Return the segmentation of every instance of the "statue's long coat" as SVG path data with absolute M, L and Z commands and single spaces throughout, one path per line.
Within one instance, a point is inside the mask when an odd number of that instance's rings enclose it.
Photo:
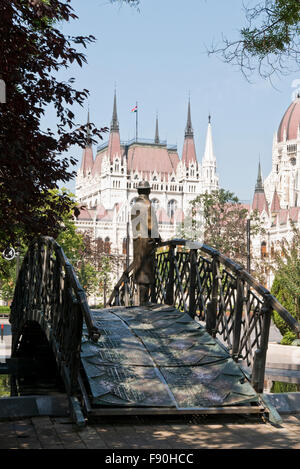
M 133 238 L 133 250 L 134 272 L 134 279 L 137 284 L 153 284 L 155 280 L 155 251 L 156 243 L 160 238 L 158 230 L 158 226 L 155 212 L 147 195 L 140 194 L 132 208 L 131 215 Z

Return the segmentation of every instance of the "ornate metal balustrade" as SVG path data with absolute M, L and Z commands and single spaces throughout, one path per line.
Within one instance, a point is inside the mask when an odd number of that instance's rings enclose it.
M 211 335 L 217 338 L 225 344 L 230 352 L 233 359 L 240 362 L 250 368 L 252 384 L 257 392 L 263 392 L 265 366 L 272 310 L 276 310 L 294 332 L 300 336 L 300 325 L 266 288 L 261 285 L 246 271 L 240 266 L 216 250 L 206 245 L 184 240 L 172 240 L 161 244 L 166 248 L 158 253 L 156 257 L 156 281 L 151 294 L 151 302 L 173 305 L 200 321 L 204 322 L 206 328 Z M 133 263 L 124 273 L 114 289 L 109 301 L 109 305 L 132 305 L 137 304 L 136 290 L 133 280 Z
M 99 334 L 92 320 L 85 293 L 78 280 L 72 266 L 66 257 L 62 249 L 54 239 L 48 237 L 44 237 L 36 240 L 30 245 L 21 267 L 18 277 L 11 309 L 10 321 L 12 325 L 12 357 L 17 352 L 24 325 L 31 321 L 38 321 L 52 346 L 58 364 L 65 379 L 68 394 L 72 395 L 78 385 L 78 377 L 80 362 L 80 350 L 82 334 L 83 321 L 85 321 L 91 340 L 98 340 Z

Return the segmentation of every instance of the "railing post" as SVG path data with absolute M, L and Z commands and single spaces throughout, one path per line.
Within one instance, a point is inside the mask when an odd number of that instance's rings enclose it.
M 168 277 L 168 281 L 166 289 L 166 304 L 171 305 L 175 304 L 174 303 L 174 264 L 175 248 L 176 247 L 171 244 L 169 248 L 168 257 L 169 270 Z
M 271 320 L 272 309 L 270 303 L 270 295 L 264 295 L 264 302 L 262 307 L 261 312 L 263 316 L 263 321 L 261 335 L 261 341 L 260 348 L 255 351 L 252 372 L 251 383 L 253 387 L 257 393 L 263 393 L 264 385 L 265 368 L 269 337 L 269 333 Z
M 157 302 L 156 287 L 155 281 L 151 286 L 150 293 L 151 303 L 155 303 Z
M 236 299 L 234 313 L 233 339 L 232 352 L 232 358 L 236 361 L 238 361 L 239 356 L 240 335 L 241 331 L 242 315 L 243 311 L 244 293 L 244 288 L 242 280 L 239 273 L 237 273 L 237 284 L 236 289 L 237 287 Z
M 195 288 L 196 290 L 196 272 L 197 254 L 197 250 L 195 249 L 191 249 L 190 252 L 190 275 L 189 296 L 189 312 L 190 316 L 194 318 L 196 313 Z
M 217 310 L 218 306 L 218 271 L 217 260 L 214 255 L 212 262 L 211 270 L 212 274 L 212 284 L 211 301 L 207 303 L 206 322 L 206 328 L 209 334 L 215 337 L 216 335 Z
M 128 307 L 129 305 L 129 288 L 128 286 L 129 280 L 127 275 L 126 278 L 124 282 L 124 292 L 125 302 L 125 306 Z
M 114 288 L 116 289 L 114 289 L 115 299 L 115 306 L 120 306 L 120 294 L 119 289 Z

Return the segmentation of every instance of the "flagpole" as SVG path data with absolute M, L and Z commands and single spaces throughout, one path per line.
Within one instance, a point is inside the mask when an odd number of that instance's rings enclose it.
M 136 101 L 136 143 L 138 139 L 138 104 Z

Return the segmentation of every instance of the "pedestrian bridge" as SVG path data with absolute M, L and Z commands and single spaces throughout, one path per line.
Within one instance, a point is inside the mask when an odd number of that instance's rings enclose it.
M 296 333 L 300 334 L 300 326 L 267 290 L 256 282 L 243 268 L 210 247 L 180 239 L 163 243 L 156 260 L 156 281 L 151 293 L 151 302 L 145 306 L 136 305 L 136 290 L 132 275 L 133 265 L 125 271 L 114 289 L 107 308 L 96 310 L 89 309 L 84 290 L 79 283 L 73 268 L 59 245 L 52 238 L 44 237 L 36 240 L 30 245 L 21 267 L 11 308 L 12 342 L 12 360 L 22 359 L 23 351 L 30 349 L 32 360 L 39 361 L 43 355 L 46 341 L 53 354 L 67 393 L 73 418 L 79 423 L 90 417 L 108 415 L 256 413 L 269 412 L 262 398 L 271 313 L 274 308 Z

